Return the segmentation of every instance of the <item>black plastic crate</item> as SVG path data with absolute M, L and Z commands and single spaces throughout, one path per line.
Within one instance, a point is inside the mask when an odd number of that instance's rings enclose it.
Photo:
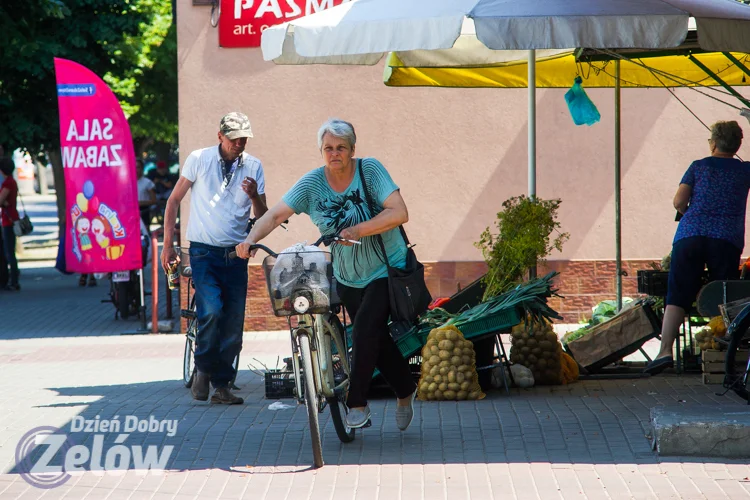
M 652 296 L 663 297 L 667 295 L 667 286 L 669 273 L 664 271 L 652 270 L 637 270 L 637 276 L 638 292 Z
M 296 389 L 295 380 L 293 376 L 293 372 L 283 371 L 277 369 L 267 370 L 264 377 L 265 383 L 265 395 L 266 399 L 274 399 L 295 398 Z

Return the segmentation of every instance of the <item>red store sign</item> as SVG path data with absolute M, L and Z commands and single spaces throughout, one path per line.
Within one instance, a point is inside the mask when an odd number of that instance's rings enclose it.
M 224 47 L 259 47 L 261 43 L 261 34 L 264 29 L 338 5 L 349 0 L 221 0 L 221 12 L 219 22 L 219 46 Z

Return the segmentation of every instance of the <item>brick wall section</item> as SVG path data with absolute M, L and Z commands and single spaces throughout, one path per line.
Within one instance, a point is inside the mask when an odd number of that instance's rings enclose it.
M 562 298 L 552 297 L 549 302 L 551 307 L 562 314 L 565 323 L 575 323 L 591 317 L 591 308 L 601 301 L 615 298 L 615 261 L 602 261 L 549 261 L 537 271 L 540 276 L 554 270 L 560 273 L 556 280 L 556 285 Z M 424 262 L 426 282 L 433 297 L 447 297 L 479 278 L 486 272 L 487 267 L 484 262 Z M 248 291 L 246 304 L 245 331 L 258 331 L 281 330 L 288 327 L 286 318 L 276 318 L 271 308 L 261 265 L 250 265 L 249 270 Z M 623 269 L 627 274 L 623 279 L 623 296 L 636 298 L 637 294 L 637 271 L 641 269 L 651 269 L 650 261 L 623 261 Z M 181 289 L 181 306 L 186 308 L 186 281 L 183 277 L 183 285 Z M 181 331 L 185 332 L 185 323 L 183 319 Z
M 560 273 L 556 280 L 558 291 L 562 298 L 553 297 L 549 301 L 550 306 L 562 315 L 565 323 L 576 323 L 590 318 L 592 313 L 592 307 L 604 300 L 614 299 L 616 295 L 616 266 L 615 261 L 603 260 L 601 261 L 549 261 L 539 269 L 539 275 L 543 275 L 550 271 L 556 271 Z M 640 296 L 637 291 L 637 270 L 651 269 L 652 260 L 622 261 L 623 271 L 628 274 L 622 277 L 623 285 L 622 289 L 623 297 L 635 298 Z

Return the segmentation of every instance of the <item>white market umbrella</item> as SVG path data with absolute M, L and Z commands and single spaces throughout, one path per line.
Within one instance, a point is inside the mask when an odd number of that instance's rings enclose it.
M 410 52 L 434 51 L 452 64 L 483 64 L 484 60 L 499 61 L 518 59 L 518 53 L 506 55 L 498 51 L 527 50 L 529 93 L 528 181 L 529 197 L 536 194 L 536 152 L 535 67 L 538 49 L 562 50 L 579 47 L 594 49 L 675 49 L 686 43 L 698 50 L 734 52 L 750 52 L 750 7 L 734 0 L 355 0 L 321 12 L 265 29 L 261 44 L 264 59 L 281 64 L 375 64 L 388 52 L 397 52 L 400 59 L 408 58 Z M 620 125 L 619 60 L 616 60 L 615 121 L 615 197 L 619 208 Z M 617 298 L 621 302 L 621 267 L 620 220 L 618 211 L 616 221 Z M 697 40 L 687 37 L 693 24 Z
M 477 39 L 491 50 L 567 49 L 572 47 L 660 49 L 677 47 L 687 38 L 690 17 L 695 18 L 699 37 L 699 45 L 703 50 L 750 52 L 750 7 L 734 0 L 354 0 L 321 12 L 266 29 L 261 37 L 264 59 L 284 63 L 285 57 L 290 63 L 295 58 L 316 58 L 312 62 L 332 64 L 374 64 L 387 52 L 398 51 L 451 49 L 460 35 L 465 18 L 473 19 Z

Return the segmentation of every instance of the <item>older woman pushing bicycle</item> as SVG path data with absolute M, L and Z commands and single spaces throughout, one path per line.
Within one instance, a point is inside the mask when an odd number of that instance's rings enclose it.
M 376 235 L 381 235 L 390 267 L 403 268 L 406 262 L 407 247 L 398 227 L 408 221 L 408 211 L 398 187 L 382 164 L 374 158 L 355 159 L 356 135 L 352 124 L 333 118 L 323 124 L 318 132 L 318 146 L 326 165 L 306 173 L 285 195 L 280 202 L 259 219 L 244 242 L 236 246 L 237 256 L 247 259 L 256 253 L 250 247 L 264 238 L 294 213 L 307 213 L 323 235 L 339 235 L 345 239 L 361 241 L 360 245 L 337 241 L 332 247 L 333 267 L 339 296 L 353 322 L 353 347 L 350 385 L 347 400 L 348 412 L 345 423 L 353 429 L 368 425 L 371 414 L 366 398 L 374 371 L 378 369 L 397 395 L 396 422 L 399 429 L 406 430 L 413 418 L 413 403 L 417 388 L 408 365 L 390 335 L 388 327 L 390 308 L 386 261 Z M 374 203 L 374 214 L 369 210 L 365 188 Z

